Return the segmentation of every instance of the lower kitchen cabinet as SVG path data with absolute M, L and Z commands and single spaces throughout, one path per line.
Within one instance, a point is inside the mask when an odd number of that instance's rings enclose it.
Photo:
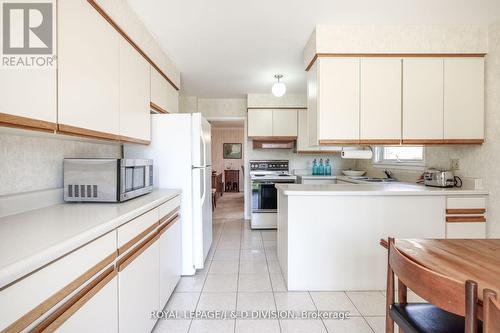
M 169 223 L 164 229 L 160 229 L 159 250 L 159 301 L 160 306 L 164 306 L 173 292 L 180 278 L 181 272 L 181 223 L 179 218 L 177 218 Z
M 116 273 L 112 273 L 111 281 L 106 279 L 102 281 L 103 285 L 102 288 L 94 293 L 91 289 L 88 296 L 89 300 L 80 308 L 73 313 L 67 313 L 71 316 L 66 319 L 65 313 L 52 324 L 61 325 L 54 331 L 60 333 L 85 333 L 89 332 L 98 333 L 111 333 L 118 332 L 118 283 Z M 70 307 L 66 312 L 72 312 Z M 51 331 L 49 326 L 47 331 Z M 61 323 L 57 322 L 60 321 L 65 320 Z
M 159 309 L 159 250 L 158 237 L 154 236 L 150 241 L 146 240 L 145 244 L 139 245 L 139 249 L 133 249 L 130 251 L 138 251 L 119 265 L 119 274 L 118 278 L 119 282 L 119 329 L 120 333 L 131 333 L 150 332 L 155 324 L 155 320 L 150 319 L 150 313 Z

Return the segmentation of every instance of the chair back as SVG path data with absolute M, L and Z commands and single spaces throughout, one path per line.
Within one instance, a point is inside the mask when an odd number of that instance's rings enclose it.
M 489 289 L 484 289 L 483 294 L 483 333 L 493 333 L 500 332 L 500 304 L 497 299 L 497 294 L 493 291 Z
M 476 321 L 477 297 L 477 283 L 468 280 L 465 284 L 428 269 L 407 257 L 396 248 L 393 239 L 389 239 L 389 265 L 393 272 L 404 285 L 421 297 L 430 303 L 449 312 L 455 313 L 466 317 L 472 315 L 473 320 Z

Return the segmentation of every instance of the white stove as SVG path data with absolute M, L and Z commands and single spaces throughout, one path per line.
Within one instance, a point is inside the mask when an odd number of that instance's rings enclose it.
M 296 176 L 289 174 L 289 161 L 285 160 L 263 160 L 258 161 L 250 161 L 250 175 L 252 186 L 252 206 L 251 229 L 275 229 L 277 226 L 277 190 L 274 185 L 277 183 L 296 183 Z

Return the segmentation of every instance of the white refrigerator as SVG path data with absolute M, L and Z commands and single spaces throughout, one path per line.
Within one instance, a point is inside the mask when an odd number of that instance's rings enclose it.
M 197 269 L 202 269 L 212 243 L 211 173 L 211 126 L 205 118 L 199 113 L 191 114 L 158 114 L 152 115 L 151 134 L 151 144 L 147 146 L 134 145 L 128 144 L 124 146 L 124 158 L 153 158 L 154 180 L 154 187 L 163 188 L 181 189 L 182 259 L 182 275 L 194 275 Z

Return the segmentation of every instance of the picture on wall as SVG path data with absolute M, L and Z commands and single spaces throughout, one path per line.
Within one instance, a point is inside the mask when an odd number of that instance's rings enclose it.
M 224 143 L 223 146 L 223 158 L 226 159 L 241 159 L 242 157 L 242 144 L 240 143 Z

